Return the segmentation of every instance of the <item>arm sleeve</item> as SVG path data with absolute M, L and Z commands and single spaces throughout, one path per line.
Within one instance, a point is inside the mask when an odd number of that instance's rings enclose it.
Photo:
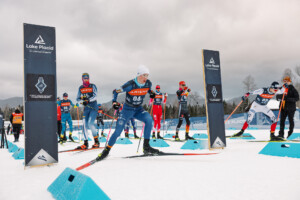
M 80 87 L 79 87 L 76 100 L 78 102 L 80 102 L 81 98 L 81 94 Z
M 93 84 L 92 87 L 93 88 L 93 92 L 92 97 L 90 97 L 89 101 L 93 101 L 96 100 L 97 94 L 97 89 L 96 85 Z
M 114 90 L 113 91 L 113 98 L 112 102 L 116 102 L 117 100 L 117 98 L 119 93 L 128 92 L 132 89 L 132 84 L 131 86 L 130 82 L 131 81 L 127 82 L 119 88 L 118 88 Z
M 13 116 L 14 115 L 11 115 L 10 117 L 10 121 L 12 124 Z
M 71 100 L 70 99 L 70 103 L 73 108 L 75 106 Z
M 248 93 L 252 94 L 258 94 L 258 95 L 262 94 L 264 90 L 261 88 L 262 89 L 258 89 Z

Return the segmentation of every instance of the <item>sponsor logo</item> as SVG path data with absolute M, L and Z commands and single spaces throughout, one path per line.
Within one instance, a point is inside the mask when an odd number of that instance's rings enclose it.
M 214 85 L 211 92 L 214 98 L 216 98 L 217 94 L 218 94 L 217 90 L 215 86 Z
M 162 99 L 164 97 L 161 95 L 156 95 L 155 98 L 158 99 Z
M 47 160 L 45 156 L 43 155 L 39 156 L 38 155 L 38 159 L 42 160 L 46 162 L 47 162 Z
M 38 80 L 37 84 L 35 86 L 38 90 L 39 93 L 42 94 L 47 86 L 44 82 L 44 81 L 43 77 L 39 77 Z
M 219 137 L 217 137 L 212 146 L 213 148 L 224 147 L 225 147 L 225 145 Z
M 260 97 L 267 99 L 272 99 L 275 94 L 271 95 L 267 94 L 261 94 Z
M 36 53 L 51 54 L 54 49 L 54 46 L 48 45 L 47 45 L 45 41 L 41 35 L 39 35 L 34 41 L 33 43 L 29 44 L 26 43 L 25 46 L 25 48 L 29 50 L 29 52 Z
M 211 57 L 208 64 L 205 64 L 205 66 L 207 69 L 214 70 L 219 70 L 220 66 L 219 64 L 216 64 L 215 59 L 214 61 L 213 57 Z
M 45 43 L 42 37 L 40 36 L 42 35 L 39 35 L 35 42 L 37 44 L 45 44 Z
M 93 88 L 84 88 L 80 89 L 80 90 L 82 94 L 91 93 L 93 92 Z
M 128 93 L 133 96 L 141 96 L 146 95 L 149 89 L 150 88 L 140 88 L 138 89 L 134 89 L 129 92 Z
M 61 103 L 61 105 L 62 107 L 66 106 L 70 106 L 70 102 L 63 102 L 65 103 Z

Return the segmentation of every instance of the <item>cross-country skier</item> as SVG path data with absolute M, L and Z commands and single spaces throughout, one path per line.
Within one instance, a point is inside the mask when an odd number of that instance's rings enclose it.
M 101 106 L 103 105 L 99 104 L 98 103 L 98 108 L 97 121 L 97 125 L 99 128 L 101 122 L 102 128 L 101 137 L 104 137 L 104 124 L 103 117 L 104 113 L 103 115 L 103 110 Z
M 99 141 L 97 133 L 97 130 L 94 123 L 97 116 L 97 111 L 98 109 L 96 97 L 97 95 L 97 88 L 95 84 L 90 83 L 89 74 L 87 73 L 83 73 L 82 76 L 83 85 L 80 86 L 78 92 L 76 100 L 78 102 L 82 101 L 83 106 L 84 104 L 83 121 L 83 126 L 84 144 L 80 146 L 77 147 L 77 149 L 88 149 L 88 134 L 87 129 L 90 128 L 92 132 L 94 138 L 94 142 L 95 142 L 92 148 L 96 148 L 100 146 Z
M 130 121 L 133 128 L 134 136 L 135 139 L 139 139 L 139 138 L 136 133 L 136 123 L 134 118 L 131 118 L 126 124 L 124 130 L 125 133 L 125 137 L 129 138 L 129 135 L 130 123 Z
M 14 138 L 15 138 L 14 142 L 18 142 L 19 140 L 19 136 L 22 126 L 22 122 L 24 119 L 23 112 L 22 114 L 18 108 L 15 110 L 16 111 L 12 113 L 10 117 L 10 121 L 12 125 L 12 131 L 14 134 Z
M 144 132 L 144 141 L 143 148 L 144 154 L 158 154 L 159 150 L 152 148 L 149 144 L 150 136 L 153 123 L 152 117 L 148 112 L 144 110 L 142 106 L 145 95 L 148 93 L 150 94 L 150 98 L 155 98 L 155 93 L 151 89 L 152 84 L 150 80 L 148 80 L 149 72 L 148 68 L 142 65 L 138 68 L 137 77 L 129 81 L 119 88 L 114 90 L 113 93 L 114 97 L 112 101 L 114 109 L 119 109 L 120 104 L 117 101 L 118 94 L 122 92 L 126 92 L 126 101 L 116 123 L 116 128 L 107 145 L 103 152 L 98 155 L 97 160 L 101 160 L 107 157 L 111 148 L 115 144 L 116 140 L 120 135 L 125 125 L 129 119 L 134 118 L 141 121 L 145 123 Z
M 186 140 L 193 139 L 195 138 L 189 136 L 190 120 L 190 115 L 188 109 L 187 101 L 189 93 L 191 90 L 191 89 L 187 87 L 185 82 L 184 81 L 180 81 L 179 84 L 179 90 L 176 92 L 179 104 L 179 120 L 176 130 L 175 140 L 180 140 L 178 134 L 183 121 L 183 118 L 185 118 L 186 122 L 186 133 L 185 138 Z
M 64 141 L 64 134 L 66 130 L 66 124 L 68 121 L 69 129 L 69 139 L 74 142 L 73 137 L 72 139 L 73 125 L 72 120 L 70 112 L 71 107 L 72 105 L 75 109 L 76 107 L 70 99 L 68 99 L 68 95 L 69 94 L 65 93 L 63 95 L 63 100 L 59 101 L 58 104 L 60 106 L 61 110 L 61 120 L 62 128 L 60 136 L 60 143 L 62 143 L 67 140 L 65 139 Z
M 59 139 L 60 137 L 62 128 L 61 119 L 61 109 L 59 105 L 60 99 L 61 98 L 57 97 L 57 134 Z
M 233 135 L 233 137 L 237 137 L 242 136 L 242 135 L 249 125 L 253 119 L 255 115 L 255 113 L 260 112 L 264 113 L 265 115 L 269 117 L 272 122 L 270 129 L 270 140 L 280 140 L 280 138 L 274 135 L 276 126 L 277 124 L 277 120 L 275 114 L 267 107 L 267 103 L 268 103 L 270 99 L 272 99 L 275 94 L 281 94 L 285 91 L 285 87 L 280 88 L 279 83 L 275 81 L 275 82 L 272 83 L 270 87 L 267 87 L 256 90 L 251 92 L 247 92 L 243 97 L 242 95 L 242 100 L 244 100 L 250 96 L 248 95 L 257 95 L 253 103 L 252 104 L 248 113 L 247 119 L 242 128 L 239 132 Z
M 155 131 L 157 131 L 157 137 L 158 139 L 162 139 L 164 138 L 160 136 L 160 132 L 162 116 L 162 103 L 164 103 L 165 105 L 167 98 L 167 94 L 164 94 L 160 92 L 160 85 L 157 85 L 156 88 L 156 95 L 153 101 L 153 113 L 154 125 L 153 129 L 152 138 L 155 139 Z

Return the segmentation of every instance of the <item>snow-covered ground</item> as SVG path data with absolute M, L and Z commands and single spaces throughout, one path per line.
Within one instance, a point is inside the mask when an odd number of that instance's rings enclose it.
M 268 156 L 257 154 L 267 143 L 257 143 L 238 140 L 227 139 L 227 147 L 222 150 L 179 150 L 184 143 L 167 141 L 170 147 L 160 149 L 166 152 L 220 152 L 216 155 L 198 156 L 154 157 L 131 159 L 126 159 L 122 157 L 136 154 L 138 140 L 130 140 L 134 143 L 130 145 L 115 145 L 107 159 L 81 171 L 92 178 L 111 199 L 126 199 L 130 200 L 155 199 L 185 199 L 222 200 L 226 199 L 235 200 L 253 200 L 280 200 L 284 199 L 293 200 L 299 200 L 300 172 L 300 159 Z M 28 168 L 24 169 L 23 160 L 15 160 L 7 149 L 0 149 L 0 200 L 23 200 L 33 199 L 44 200 L 53 199 L 52 195 L 47 191 L 47 187 L 53 182 L 66 167 L 75 168 L 96 157 L 100 150 L 96 150 L 80 153 L 65 153 L 59 154 L 59 163 L 51 166 Z M 269 130 L 249 130 L 248 132 L 258 139 L 269 139 Z M 77 144 L 67 143 L 63 146 L 59 146 L 59 150 L 74 148 Z M 23 147 L 24 136 L 22 135 L 18 146 Z M 232 134 L 236 131 L 226 131 L 227 136 Z M 205 133 L 205 131 L 194 131 L 191 133 Z M 13 136 L 9 135 L 8 139 L 12 142 Z M 294 131 L 300 132 L 300 129 Z

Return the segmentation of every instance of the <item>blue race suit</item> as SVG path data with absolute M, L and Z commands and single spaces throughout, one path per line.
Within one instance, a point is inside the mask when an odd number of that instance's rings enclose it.
M 82 97 L 86 97 L 88 99 L 88 103 L 87 104 L 84 108 L 83 119 L 83 132 L 85 140 L 88 140 L 88 134 L 87 129 L 90 128 L 94 137 L 97 137 L 97 130 L 94 123 L 97 116 L 97 113 L 98 109 L 96 97 L 97 95 L 97 87 L 93 84 L 89 84 L 89 86 L 88 87 L 84 87 L 82 84 L 79 88 L 76 100 L 77 100 L 78 103 L 81 99 L 82 101 Z
M 102 133 L 104 131 L 104 127 L 103 114 L 103 109 L 102 108 L 98 108 L 97 119 L 97 125 L 99 129 L 100 125 L 101 122 L 102 128 Z
M 132 118 L 126 123 L 125 130 L 124 128 L 125 134 L 127 132 L 128 134 L 130 126 L 130 122 L 131 122 L 133 129 L 134 133 L 136 133 L 136 125 L 135 120 L 136 119 Z
M 72 106 L 74 107 L 74 105 L 72 101 L 68 99 L 66 100 L 62 99 L 64 100 L 59 101 L 58 104 L 60 106 L 61 110 L 61 120 L 62 128 L 61 133 L 63 134 L 66 130 L 66 123 L 67 121 L 69 125 L 69 129 L 71 133 L 73 130 L 72 120 L 70 112 L 71 105 Z
M 153 119 L 149 113 L 143 109 L 142 104 L 146 94 L 151 92 L 151 88 L 152 84 L 148 79 L 145 84 L 139 84 L 136 79 L 131 80 L 126 83 L 119 89 L 113 90 L 114 99 L 113 97 L 113 102 L 116 102 L 118 94 L 122 92 L 126 92 L 126 100 L 122 110 L 119 116 L 116 124 L 116 128 L 108 143 L 109 146 L 113 146 L 123 130 L 125 125 L 129 120 L 129 119 L 134 118 L 141 121 L 145 123 L 144 132 L 144 139 L 150 139 L 150 135 L 153 123 Z

